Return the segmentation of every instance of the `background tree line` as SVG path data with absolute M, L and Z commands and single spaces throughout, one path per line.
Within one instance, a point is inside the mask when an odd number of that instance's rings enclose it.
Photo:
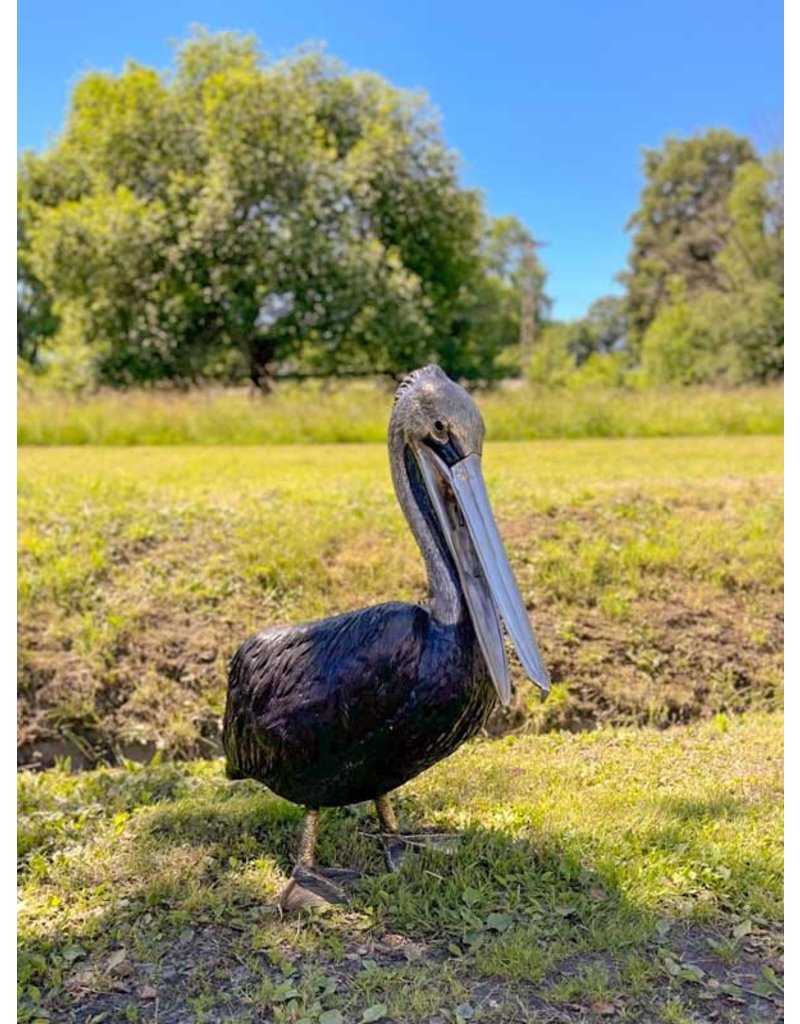
M 521 277 L 532 273 L 537 297 L 537 342 L 526 373 L 549 385 L 577 381 L 764 381 L 783 374 L 782 173 L 777 157 L 760 160 L 749 141 L 721 130 L 645 152 L 645 187 L 630 226 L 633 244 L 622 297 L 603 296 L 579 322 L 551 323 L 543 265 L 521 263 L 527 232 L 515 217 L 489 219 L 479 194 L 459 186 L 457 161 L 424 98 L 392 87 L 377 75 L 350 72 L 317 50 L 269 63 L 251 37 L 198 32 L 179 47 L 173 74 L 129 64 L 119 76 L 90 72 L 75 87 L 63 134 L 47 152 L 22 156 L 19 175 L 18 352 L 23 364 L 68 384 L 128 385 L 211 380 L 264 382 L 277 372 L 302 374 L 391 373 L 434 359 L 455 377 L 488 381 L 520 370 L 518 341 Z
M 529 371 L 535 379 L 545 382 L 663 383 L 766 382 L 783 376 L 783 165 L 780 151 L 759 159 L 750 141 L 725 130 L 711 130 L 689 139 L 667 139 L 662 149 L 644 151 L 645 184 L 638 208 L 627 225 L 633 236 L 628 269 L 618 276 L 626 291 L 621 297 L 606 296 L 594 303 L 584 320 L 547 325 Z

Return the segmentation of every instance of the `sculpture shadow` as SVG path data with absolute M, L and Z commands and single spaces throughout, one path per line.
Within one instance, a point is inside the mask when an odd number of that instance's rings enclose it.
M 401 972 L 409 967 L 403 949 L 422 949 L 427 963 L 469 957 L 478 975 L 522 993 L 532 1011 L 554 987 L 586 972 L 618 982 L 621 954 L 649 949 L 654 958 L 661 940 L 655 910 L 632 900 L 620 884 L 620 874 L 598 846 L 575 832 L 524 827 L 522 835 L 473 824 L 464 830 L 454 853 L 430 849 L 408 858 L 397 874 L 387 874 L 377 836 L 378 821 L 370 804 L 323 811 L 318 856 L 322 865 L 355 867 L 363 874 L 346 909 L 281 918 L 275 902 L 293 864 L 304 812 L 252 783 L 215 783 L 189 800 L 156 802 L 135 815 L 114 854 L 107 899 L 77 926 L 51 931 L 45 939 L 21 940 L 21 968 L 43 991 L 43 1005 L 58 1021 L 87 1020 L 103 1012 L 118 1020 L 143 985 L 160 992 L 159 1022 L 179 1021 L 192 1000 L 208 997 L 209 984 L 227 993 L 224 1019 L 259 1020 L 258 999 L 267 979 L 280 986 L 290 963 L 298 979 L 324 969 L 347 981 L 346 951 L 367 948 L 379 966 Z M 644 847 L 682 841 L 698 816 L 733 815 L 742 811 L 733 801 L 714 806 L 674 802 L 668 829 L 656 828 L 641 838 Z M 430 811 L 411 794 L 398 800 L 402 829 L 422 833 L 430 823 Z M 76 900 L 97 884 L 96 868 L 75 869 Z M 108 966 L 110 953 L 124 948 L 128 973 L 120 980 Z M 82 990 L 73 980 L 83 972 L 96 978 Z M 685 923 L 678 909 L 671 927 L 677 932 Z M 386 947 L 385 935 L 395 936 L 396 949 Z M 503 974 L 513 955 L 514 977 Z

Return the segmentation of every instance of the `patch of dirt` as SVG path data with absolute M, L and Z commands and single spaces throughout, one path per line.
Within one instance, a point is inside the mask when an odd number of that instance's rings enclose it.
M 489 735 L 527 729 L 542 732 L 558 729 L 580 732 L 601 725 L 674 725 L 723 712 L 736 713 L 752 708 L 773 708 L 780 703 L 783 666 L 783 606 L 781 594 L 760 594 L 757 614 L 738 596 L 717 594 L 705 604 L 699 596 L 641 601 L 625 621 L 605 617 L 598 609 L 583 609 L 572 614 L 568 628 L 547 608 L 535 610 L 537 632 L 553 683 L 565 686 L 560 699 L 539 703 L 535 691 L 519 673 L 515 672 L 516 695 L 510 709 L 498 709 L 488 724 Z
M 234 590 L 224 598 L 178 608 L 145 594 L 132 622 L 109 640 L 89 641 L 87 654 L 77 647 L 79 628 L 64 607 L 43 608 L 19 624 L 18 723 L 18 765 L 48 767 L 58 758 L 70 757 L 75 768 L 149 757 L 156 751 L 171 759 L 219 755 L 228 661 L 240 642 L 270 619 L 263 593 Z M 498 710 L 487 725 L 490 736 L 514 730 L 586 730 L 602 725 L 670 725 L 716 714 L 776 706 L 782 677 L 783 611 L 781 592 L 763 586 L 749 590 L 704 587 L 680 575 L 659 574 L 657 596 L 635 602 L 620 618 L 590 604 L 542 604 L 531 611 L 556 693 L 541 705 L 512 658 L 518 694 L 510 709 Z M 396 577 L 405 571 L 400 558 L 374 537 L 365 550 L 361 538 L 329 552 L 330 585 L 335 595 L 360 603 L 360 595 L 372 587 L 372 570 L 379 560 L 398 558 Z M 502 528 L 510 544 L 562 539 L 564 524 L 555 509 L 549 514 L 511 518 Z M 130 563 L 161 550 L 155 537 L 128 542 L 113 553 L 113 560 Z M 597 523 L 597 508 L 570 507 L 568 521 L 590 530 Z M 96 601 L 113 603 L 113 589 L 101 588 Z M 412 577 L 423 587 L 419 565 Z M 699 508 L 700 497 L 693 495 L 690 505 Z
M 742 1021 L 767 1024 L 783 1020 L 783 940 L 781 932 L 763 929 L 757 930 L 724 956 L 720 953 L 722 937 L 709 928 L 682 929 L 670 937 L 669 948 L 681 965 L 698 968 L 703 973 L 700 981 L 691 983 L 684 995 L 699 1019 L 724 1024 Z
M 695 1024 L 779 1024 L 783 1019 L 782 992 L 777 985 L 763 985 L 765 967 L 779 966 L 774 977 L 782 977 L 782 959 L 747 944 L 731 961 L 713 953 L 710 943 L 720 939 L 710 929 L 690 928 L 670 938 L 669 949 L 684 969 L 699 968 L 698 981 L 675 977 L 665 966 L 651 990 L 639 996 L 628 991 L 613 958 L 599 952 L 565 957 L 539 983 L 473 976 L 468 962 L 453 958 L 446 948 L 396 933 L 365 934 L 358 944 L 348 941 L 340 957 L 314 956 L 313 966 L 289 945 L 271 954 L 250 950 L 245 958 L 236 952 L 238 935 L 222 926 L 185 929 L 178 941 L 165 945 L 163 954 L 142 962 L 131 958 L 125 949 L 116 950 L 102 962 L 78 961 L 60 991 L 53 994 L 48 1007 L 63 1024 L 131 1019 L 131 1006 L 137 1007 L 140 1020 L 169 1024 L 194 1024 L 196 1007 L 202 1002 L 207 1022 L 241 1021 L 268 1022 L 274 1019 L 272 1003 L 254 996 L 267 978 L 276 987 L 303 989 L 305 971 L 309 966 L 333 980 L 332 997 L 348 995 L 352 978 L 362 971 L 379 969 L 384 977 L 396 971 L 400 990 L 409 964 L 447 962 L 469 994 L 464 999 L 479 1020 L 496 1024 L 574 1024 L 603 1020 L 645 1024 L 661 1019 L 660 1008 L 677 999 L 690 1010 Z M 591 968 L 603 970 L 610 980 L 609 993 L 602 998 L 587 995 L 567 1002 L 548 997 L 552 987 Z M 383 1024 L 414 1020 L 424 1024 L 443 1024 L 454 1019 L 452 1006 L 432 1015 L 381 1018 Z M 213 1006 L 202 994 L 213 983 Z M 766 941 L 771 950 L 781 940 L 774 934 Z M 656 944 L 651 951 L 654 961 L 659 961 L 660 949 Z M 280 997 L 275 1004 L 287 1009 L 289 1000 Z
M 574 609 L 567 623 L 553 608 L 536 608 L 534 616 L 545 662 L 561 692 L 542 704 L 515 667 L 516 697 L 510 709 L 499 709 L 487 725 L 490 736 L 513 731 L 587 730 L 601 725 L 671 725 L 718 713 L 777 706 L 783 667 L 783 607 L 780 593 L 760 593 L 755 613 L 753 597 L 715 592 L 707 601 L 699 594 L 641 601 L 624 621 L 609 617 L 596 608 Z M 227 662 L 254 611 L 242 609 L 217 618 L 209 611 L 168 617 L 143 613 L 137 629 L 118 641 L 111 664 L 99 664 L 21 625 L 18 718 L 18 765 L 51 766 L 58 757 L 70 756 L 75 767 L 118 762 L 121 758 L 148 759 L 155 751 L 177 758 L 217 756 L 221 750 L 221 710 L 224 705 Z
M 60 649 L 46 638 L 32 637 L 23 625 L 19 632 L 18 767 L 50 767 L 59 757 L 70 757 L 74 767 L 92 767 L 101 763 L 118 764 L 122 759 L 149 760 L 158 751 L 175 758 L 214 757 L 221 753 L 221 711 L 224 701 L 228 660 L 241 630 L 223 619 L 185 613 L 179 616 L 142 615 L 136 630 L 116 643 L 111 664 L 97 664 L 95 659 Z

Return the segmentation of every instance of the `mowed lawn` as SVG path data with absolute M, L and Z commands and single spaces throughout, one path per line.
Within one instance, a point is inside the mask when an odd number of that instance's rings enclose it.
M 66 773 L 58 770 L 20 774 L 20 1020 L 78 1024 L 93 1022 L 306 1022 L 310 1024 L 518 1022 L 776 1022 L 782 1019 L 782 721 L 778 714 L 751 713 L 666 729 L 625 729 L 475 741 L 399 791 L 401 826 L 416 831 L 427 826 L 462 834 L 454 852 L 427 851 L 404 863 L 398 875 L 386 875 L 375 836 L 375 819 L 368 806 L 323 812 L 319 855 L 324 864 L 354 866 L 364 872 L 347 908 L 280 917 L 275 905 L 296 848 L 301 811 L 251 782 L 226 783 L 220 760 Z
M 266 624 L 314 618 L 389 599 L 424 600 L 425 584 L 421 559 L 394 498 L 383 444 L 278 447 L 36 448 L 19 451 L 20 763 L 50 763 L 59 755 L 87 765 L 116 757 L 217 755 L 228 660 L 240 642 Z M 778 707 L 782 682 L 782 438 L 754 437 L 549 441 L 488 444 L 484 467 L 497 518 L 553 678 L 553 694 L 543 705 L 521 684 L 515 710 L 493 723 L 493 729 L 584 729 L 600 724 L 671 724 L 727 712 Z
M 310 1024 L 653 1021 L 661 1023 L 779 1021 L 782 986 L 782 440 L 756 437 L 503 443 L 486 447 L 486 477 L 498 520 L 555 685 L 544 705 L 522 684 L 514 711 L 491 724 L 501 738 L 476 740 L 398 792 L 402 828 L 459 832 L 462 840 L 451 853 L 429 850 L 386 875 L 369 806 L 325 811 L 319 853 L 323 864 L 357 866 L 363 873 L 348 908 L 281 918 L 274 903 L 292 865 L 302 812 L 253 783 L 227 783 L 220 760 L 167 761 L 218 752 L 227 659 L 240 641 L 264 624 L 319 616 L 390 598 L 424 599 L 422 563 L 395 502 L 383 445 L 226 448 L 39 448 L 20 451 L 20 761 L 58 767 L 19 774 L 20 920 L 20 1020 L 60 1022 L 306 1022 Z M 119 767 L 70 772 L 70 765 L 116 759 Z

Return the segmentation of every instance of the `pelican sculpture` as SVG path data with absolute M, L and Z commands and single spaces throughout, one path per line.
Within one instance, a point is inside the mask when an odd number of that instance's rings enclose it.
M 551 684 L 493 518 L 481 470 L 484 423 L 472 397 L 435 365 L 412 372 L 398 387 L 389 426 L 390 467 L 397 498 L 422 553 L 428 575 L 429 604 L 386 603 L 310 623 L 267 628 L 242 644 L 231 662 L 223 733 L 229 778 L 255 778 L 277 794 L 306 808 L 298 857 L 281 905 L 294 907 L 305 903 L 342 902 L 342 882 L 356 873 L 318 867 L 315 857 L 320 808 L 374 800 L 383 832 L 387 865 L 396 870 L 405 847 L 388 794 L 445 757 L 480 731 L 498 701 L 507 705 L 512 693 L 501 623 L 505 628 L 528 677 L 546 694 Z

